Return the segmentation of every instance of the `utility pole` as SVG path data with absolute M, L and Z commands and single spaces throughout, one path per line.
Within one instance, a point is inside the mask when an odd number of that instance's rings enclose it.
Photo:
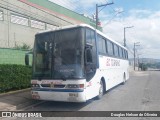
M 109 3 L 100 5 L 96 4 L 96 30 L 98 27 L 98 15 L 99 11 L 98 13 L 98 7 L 101 7 L 109 5 L 114 4 L 113 2 L 111 3 Z
M 126 47 L 126 38 L 125 35 L 126 37 L 125 33 L 127 28 L 133 28 L 135 26 L 130 26 L 128 27 L 124 27 L 124 47 Z
M 134 72 L 135 70 L 135 59 L 136 57 L 135 52 L 135 48 L 136 46 L 140 46 L 140 42 L 136 42 L 135 44 L 134 42 Z

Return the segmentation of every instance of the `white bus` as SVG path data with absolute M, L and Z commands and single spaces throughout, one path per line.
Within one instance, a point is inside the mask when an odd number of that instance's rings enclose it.
M 124 83 L 129 77 L 129 70 L 128 53 L 126 48 L 116 42 L 112 40 L 107 37 L 101 32 L 88 25 L 82 24 L 80 25 L 75 25 L 64 27 L 59 27 L 54 30 L 41 32 L 35 35 L 35 40 L 33 52 L 33 70 L 31 83 L 32 87 L 31 93 L 33 99 L 47 100 L 52 101 L 57 101 L 80 102 L 84 102 L 95 97 L 99 99 L 103 96 L 104 92 L 108 90 L 121 83 Z

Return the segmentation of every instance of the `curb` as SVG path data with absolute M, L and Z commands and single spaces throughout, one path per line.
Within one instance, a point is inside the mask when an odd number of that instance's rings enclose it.
M 12 95 L 19 93 L 26 92 L 26 91 L 30 91 L 31 89 L 32 88 L 28 88 L 20 90 L 19 90 L 7 92 L 8 93 L 1 93 L 0 96 L 1 97 Z

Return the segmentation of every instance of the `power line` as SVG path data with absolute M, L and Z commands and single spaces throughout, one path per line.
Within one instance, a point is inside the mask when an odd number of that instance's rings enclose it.
M 117 16 L 117 12 L 112 18 L 110 21 L 111 22 L 114 18 L 115 17 Z M 122 24 L 122 21 L 119 21 L 119 23 L 120 23 L 124 26 L 125 26 L 123 22 Z M 121 12 L 123 16 L 124 16 L 124 12 L 126 12 L 125 11 Z M 130 49 L 127 45 L 127 47 L 131 52 L 133 50 L 130 50 Z M 106 24 L 110 24 L 108 23 L 110 22 L 106 23 Z M 123 17 L 123 18 L 124 18 L 125 17 Z M 123 21 L 124 23 L 124 20 Z M 130 22 L 130 24 L 131 24 L 131 23 Z M 105 26 L 105 25 L 104 24 L 104 26 Z M 130 32 L 129 33 L 130 35 Z
M 121 12 L 117 12 L 107 23 L 102 26 L 104 27 L 112 21 L 118 14 L 123 13 Z
M 81 7 L 79 7 L 79 4 L 77 4 L 77 3 L 79 0 L 75 1 L 68 0 L 67 2 L 64 2 L 64 1 L 59 0 L 58 3 L 54 1 L 52 1 L 54 3 L 64 7 L 65 8 L 73 11 L 76 11 L 77 13 L 82 14 L 82 11 L 86 13 L 89 13 L 90 11 L 87 9 L 81 6 Z M 58 3 L 59 3 L 59 4 Z M 71 7 L 72 6 L 72 7 Z M 74 6 L 74 7 L 73 6 Z

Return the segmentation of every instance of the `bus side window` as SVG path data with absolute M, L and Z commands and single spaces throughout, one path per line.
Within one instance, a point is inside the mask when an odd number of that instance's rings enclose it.
M 85 58 L 88 60 L 85 62 L 89 61 L 93 63 L 95 67 L 97 62 L 96 47 L 96 40 L 95 42 L 96 38 L 95 35 L 95 31 L 92 30 L 88 28 L 86 28 L 86 51 L 85 51 L 87 55 L 86 57 L 89 57 L 87 58 L 89 59 Z
M 98 43 L 99 53 L 103 54 L 107 54 L 107 51 L 106 40 L 102 37 L 98 35 Z
M 123 57 L 124 60 L 125 58 L 125 51 L 126 50 L 122 49 Z
M 126 59 L 128 59 L 128 51 L 126 51 Z
M 119 47 L 119 54 L 121 59 L 122 57 L 123 53 L 122 55 L 122 49 L 123 48 Z
M 86 79 L 87 81 L 91 80 L 91 79 L 94 75 L 96 71 L 97 63 L 97 59 L 96 44 L 96 38 L 95 34 L 96 35 L 94 30 L 90 29 L 91 28 L 86 28 L 86 33 L 85 38 L 86 36 L 85 51 L 85 67 Z
M 86 29 L 86 43 L 94 44 L 95 38 L 95 36 L 94 31 L 90 30 L 91 29 Z
M 128 53 L 125 49 L 125 59 L 128 59 Z
M 119 55 L 118 47 L 115 43 L 114 46 L 114 53 L 115 57 L 118 57 Z
M 107 42 L 108 54 L 112 56 L 114 55 L 113 44 L 112 42 L 108 41 Z

